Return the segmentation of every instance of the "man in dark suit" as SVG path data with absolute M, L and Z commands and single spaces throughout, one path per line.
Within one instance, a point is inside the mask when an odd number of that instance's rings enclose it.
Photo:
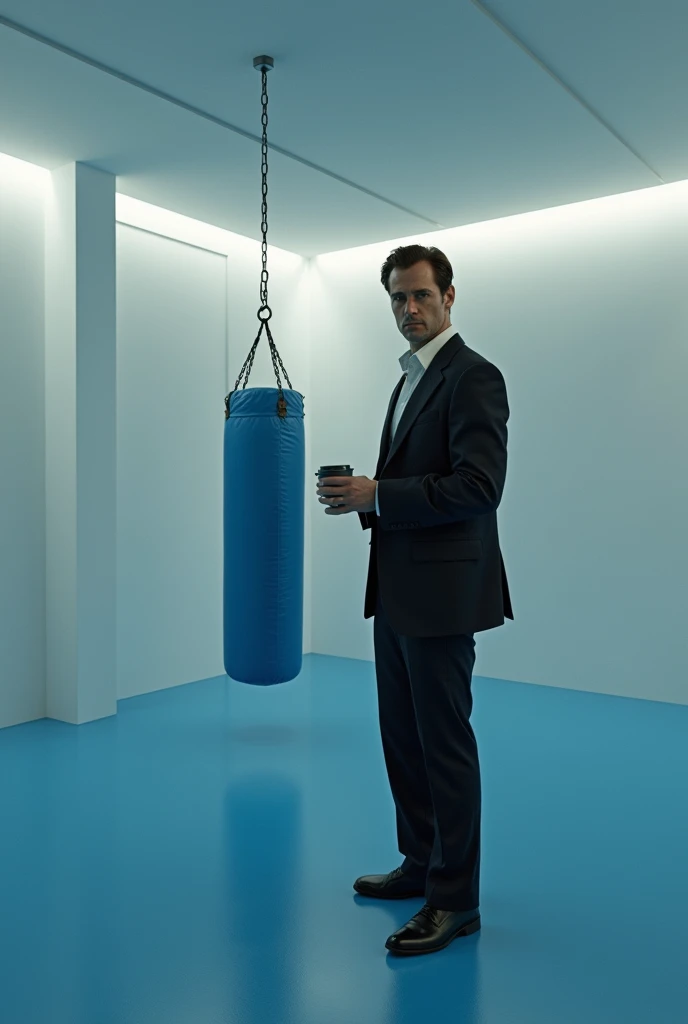
M 445 255 L 433 247 L 414 245 L 395 249 L 382 267 L 382 282 L 388 292 L 398 327 L 411 347 L 399 360 L 404 374 L 393 393 L 385 421 L 375 477 L 327 478 L 317 489 L 327 514 L 359 513 L 363 527 L 372 531 L 364 617 L 375 616 L 374 637 L 381 738 L 396 814 L 399 849 L 405 861 L 388 875 L 362 876 L 353 885 L 360 895 L 385 899 L 425 896 L 424 908 L 387 940 L 387 948 L 398 956 L 432 952 L 480 929 L 479 894 L 481 786 L 477 745 L 470 721 L 472 706 L 471 680 L 475 659 L 474 633 L 501 625 L 513 613 L 499 544 L 496 513 L 505 484 L 509 406 L 501 371 L 467 346 L 449 322 L 455 297 L 452 268 Z

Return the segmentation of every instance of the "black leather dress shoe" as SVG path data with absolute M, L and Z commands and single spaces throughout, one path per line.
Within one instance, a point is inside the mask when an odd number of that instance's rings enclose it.
M 396 955 L 415 955 L 434 952 L 446 948 L 455 938 L 468 936 L 480 930 L 481 922 L 479 911 L 448 911 L 434 908 L 427 904 L 404 926 L 387 940 L 386 948 Z
M 374 875 L 362 876 L 355 881 L 353 886 L 356 892 L 364 896 L 381 899 L 402 899 L 425 896 L 425 885 L 415 884 L 404 873 L 400 867 L 385 875 Z

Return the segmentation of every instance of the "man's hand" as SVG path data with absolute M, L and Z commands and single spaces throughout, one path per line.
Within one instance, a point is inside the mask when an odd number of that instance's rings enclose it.
M 319 483 L 317 489 L 320 503 L 329 506 L 325 510 L 325 515 L 338 515 L 353 512 L 365 513 L 375 511 L 375 498 L 377 482 L 364 476 L 334 477 L 323 478 Z M 332 507 L 338 505 L 342 507 Z

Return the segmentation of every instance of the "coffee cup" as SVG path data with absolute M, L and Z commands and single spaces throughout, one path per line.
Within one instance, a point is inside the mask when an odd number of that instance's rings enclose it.
M 331 465 L 321 466 L 315 475 L 318 477 L 319 481 L 324 478 L 333 477 L 353 476 L 353 468 L 348 464 L 344 465 Z M 338 505 L 330 505 L 335 508 L 341 507 L 344 503 Z

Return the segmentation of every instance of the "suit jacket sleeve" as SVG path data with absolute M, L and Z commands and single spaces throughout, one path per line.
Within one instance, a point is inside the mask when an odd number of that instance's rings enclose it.
M 364 530 L 372 528 L 374 521 L 379 515 L 379 497 L 377 487 L 376 489 L 375 503 L 376 507 L 375 512 L 363 513 L 359 513 L 358 512 L 362 527 Z
M 380 508 L 379 527 L 384 530 L 398 527 L 400 523 L 406 528 L 425 528 L 472 518 L 490 513 L 500 505 L 505 481 L 507 458 L 507 423 L 509 412 L 505 382 L 499 370 L 487 361 L 471 365 L 457 381 L 450 401 L 449 420 L 449 443 L 452 472 L 449 476 L 434 474 L 379 480 Z

